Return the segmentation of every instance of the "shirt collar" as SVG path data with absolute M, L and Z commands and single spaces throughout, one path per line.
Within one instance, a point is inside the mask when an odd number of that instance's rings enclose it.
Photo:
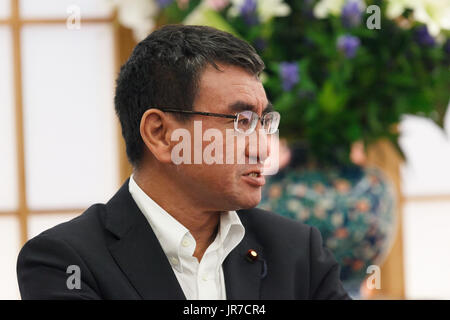
M 167 257 L 176 257 L 181 263 L 180 250 L 181 242 L 186 235 L 190 234 L 189 230 L 180 223 L 161 207 L 142 190 L 131 176 L 129 180 L 129 191 L 137 205 L 148 221 L 161 245 L 161 246 Z M 235 211 L 229 211 L 221 214 L 219 228 L 217 236 L 218 238 L 219 252 L 221 252 L 220 265 L 229 253 L 241 242 L 245 234 L 245 229 L 241 222 L 239 217 Z M 181 272 L 182 268 L 180 263 L 179 267 Z

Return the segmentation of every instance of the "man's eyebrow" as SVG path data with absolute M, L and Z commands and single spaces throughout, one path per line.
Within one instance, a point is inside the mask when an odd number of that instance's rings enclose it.
M 245 111 L 251 111 L 256 112 L 257 109 L 256 106 L 243 101 L 238 101 L 229 105 L 229 110 L 232 112 L 236 112 L 234 113 Z M 273 111 L 273 106 L 271 102 L 269 101 L 263 111 L 262 114 L 264 114 L 268 112 Z
M 262 113 L 263 115 L 269 112 L 274 111 L 274 108 L 271 102 L 269 100 L 268 102 Z

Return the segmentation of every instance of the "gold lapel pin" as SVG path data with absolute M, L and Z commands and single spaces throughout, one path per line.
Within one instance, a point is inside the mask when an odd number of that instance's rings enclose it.
M 255 250 L 251 249 L 250 248 L 247 252 L 247 256 L 246 254 L 247 259 L 251 262 L 255 262 L 258 258 L 258 254 Z

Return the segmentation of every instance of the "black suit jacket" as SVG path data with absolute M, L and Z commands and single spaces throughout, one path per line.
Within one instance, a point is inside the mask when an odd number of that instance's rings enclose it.
M 19 288 L 23 299 L 186 299 L 170 264 L 150 226 L 129 192 L 128 180 L 107 204 L 97 204 L 90 207 L 79 217 L 50 229 L 28 241 L 19 254 L 17 265 Z M 228 255 L 223 265 L 227 299 L 349 299 L 339 280 L 340 268 L 330 252 L 322 246 L 322 241 L 319 231 L 315 228 L 260 209 L 250 209 L 237 212 L 245 228 L 245 236 L 239 245 Z M 79 266 L 81 274 L 81 289 L 69 289 L 66 283 L 72 272 L 66 273 L 69 265 Z M 249 249 L 255 250 L 259 255 L 256 261 L 251 262 L 246 256 Z

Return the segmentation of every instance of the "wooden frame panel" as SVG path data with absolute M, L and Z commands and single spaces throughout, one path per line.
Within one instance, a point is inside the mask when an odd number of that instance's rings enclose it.
M 28 240 L 28 216 L 32 214 L 48 214 L 46 213 L 65 214 L 81 213 L 85 210 L 84 208 L 58 209 L 53 209 L 47 210 L 43 209 L 37 210 L 30 210 L 27 201 L 27 197 L 26 188 L 27 184 L 25 168 L 25 154 L 23 100 L 22 61 L 21 33 L 23 25 L 49 25 L 56 24 L 61 25 L 66 25 L 66 19 L 21 19 L 19 5 L 19 0 L 11 0 L 11 16 L 7 19 L 0 19 L 0 25 L 5 25 L 10 27 L 12 36 L 12 52 L 13 64 L 14 104 L 14 108 L 16 128 L 15 132 L 17 141 L 16 144 L 17 164 L 18 196 L 18 206 L 16 211 L 10 211 L 0 212 L 0 215 L 9 216 L 13 215 L 17 217 L 19 221 L 20 231 L 20 241 L 22 245 Z M 106 18 L 92 18 L 82 19 L 81 22 L 87 24 L 103 24 L 108 23 L 116 25 L 116 15 L 114 14 Z M 120 154 L 123 154 L 123 149 L 119 148 Z M 115 49 L 118 50 L 119 46 L 115 43 Z M 115 67 L 118 71 L 119 64 Z M 122 160 L 123 156 L 118 155 Z M 116 43 L 118 38 L 115 38 Z

